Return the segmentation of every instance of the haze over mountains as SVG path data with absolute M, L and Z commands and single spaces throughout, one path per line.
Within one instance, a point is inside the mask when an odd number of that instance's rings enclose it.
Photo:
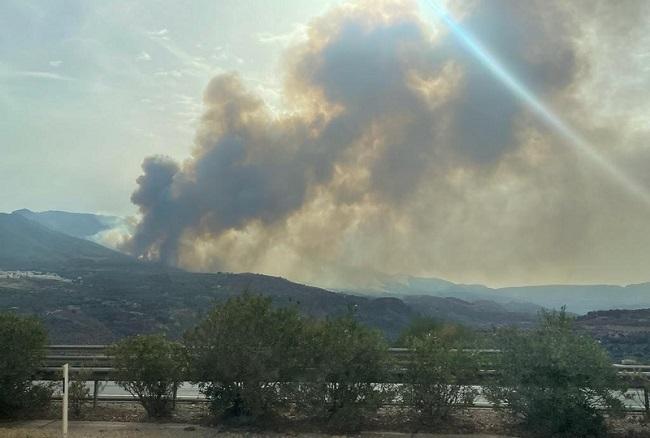
M 59 271 L 85 266 L 124 264 L 130 261 L 129 257 L 93 242 L 77 238 L 57 231 L 52 228 L 60 221 L 49 221 L 50 226 L 43 225 L 31 219 L 22 210 L 11 214 L 0 213 L 0 268 L 7 270 L 15 270 L 22 269 Z
M 55 211 L 34 212 L 28 209 L 21 209 L 13 212 L 13 213 L 24 217 L 51 229 L 74 237 L 85 238 L 92 238 L 101 232 L 119 226 L 124 222 L 123 219 L 116 216 L 111 216 L 81 213 L 74 213 L 62 211 Z
M 650 284 L 631 285 L 626 287 L 602 285 L 583 286 L 569 285 L 531 286 L 495 289 L 480 285 L 465 285 L 434 278 L 400 277 L 382 277 L 371 289 L 345 288 L 336 292 L 291 282 L 281 278 L 257 274 L 193 273 L 153 263 L 143 262 L 90 241 L 96 234 L 121 221 L 117 218 L 53 211 L 42 213 L 20 210 L 10 214 L 0 214 L 0 271 L 44 271 L 57 273 L 66 281 L 39 278 L 22 274 L 0 277 L 0 308 L 39 315 L 46 323 L 52 340 L 58 342 L 107 342 L 136 333 L 162 331 L 178 337 L 215 303 L 245 292 L 269 295 L 277 305 L 295 305 L 304 313 L 319 317 L 340 315 L 351 310 L 364 322 L 381 330 L 390 338 L 395 338 L 415 316 L 422 315 L 482 328 L 510 325 L 532 326 L 541 307 L 558 308 L 565 304 L 569 311 L 579 314 L 600 310 L 650 307 Z M 584 324 L 604 339 L 609 339 L 612 331 L 603 329 L 603 324 L 611 326 L 616 318 L 625 318 L 638 328 L 641 310 L 633 313 L 592 314 Z
M 353 285 L 338 286 L 337 291 L 361 295 L 391 297 L 418 296 L 449 297 L 469 302 L 493 301 L 513 311 L 528 313 L 537 311 L 540 307 L 555 308 L 566 306 L 568 311 L 578 314 L 583 314 L 591 311 L 613 309 L 633 309 L 650 307 L 650 282 L 625 286 L 609 285 L 548 285 L 493 288 L 478 284 L 458 284 L 438 278 L 422 278 L 411 276 L 383 276 L 375 280 L 371 288 L 360 288 Z M 0 259 L 18 261 L 32 260 L 34 267 L 56 266 L 57 260 L 67 257 L 74 261 L 74 254 L 82 254 L 86 261 L 97 257 L 109 260 L 124 260 L 123 255 L 98 245 L 88 245 L 80 252 L 80 242 L 62 239 L 61 235 L 46 231 L 53 231 L 73 237 L 95 240 L 97 234 L 123 225 L 126 221 L 120 217 L 58 211 L 35 212 L 25 209 L 0 215 L 0 228 L 3 222 L 12 222 L 15 226 L 13 233 L 5 228 L 0 249 Z M 29 228 L 26 222 L 20 221 L 19 216 L 41 226 Z
M 28 218 L 20 212 L 0 215 L 0 271 L 18 271 L 37 270 L 57 273 L 65 280 L 45 279 L 18 273 L 0 278 L 0 308 L 39 315 L 45 322 L 53 342 L 109 342 L 124 336 L 143 332 L 162 331 L 172 336 L 179 336 L 215 304 L 237 294 L 248 293 L 269 295 L 277 305 L 295 305 L 304 313 L 318 317 L 336 316 L 351 311 L 363 322 L 380 329 L 390 338 L 395 338 L 417 314 L 465 322 L 484 328 L 507 324 L 530 326 L 535 318 L 534 313 L 512 311 L 495 303 L 490 303 L 488 312 L 482 302 L 473 303 L 445 297 L 423 297 L 427 302 L 426 311 L 416 310 L 408 300 L 391 297 L 365 297 L 358 294 L 339 293 L 291 282 L 281 278 L 256 274 L 192 273 L 154 263 L 142 262 L 89 241 L 58 232 Z
M 453 297 L 468 301 L 487 300 L 518 307 L 522 310 L 530 310 L 536 306 L 548 308 L 558 308 L 565 306 L 571 313 L 582 314 L 592 311 L 611 309 L 634 309 L 650 307 L 650 283 L 633 284 L 625 286 L 609 285 L 548 285 L 493 288 L 482 285 L 474 285 L 458 284 L 435 278 L 402 277 L 393 279 L 364 292 L 371 295 L 405 296 L 412 295 L 425 295 L 443 297 Z

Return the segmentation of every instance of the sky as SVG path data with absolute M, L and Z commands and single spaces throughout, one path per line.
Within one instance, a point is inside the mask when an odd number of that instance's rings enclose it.
M 238 70 L 250 85 L 276 104 L 280 78 L 278 72 L 279 57 L 283 47 L 298 36 L 308 20 L 324 11 L 333 1 L 282 1 L 280 5 L 266 1 L 215 1 L 207 0 L 167 1 L 150 0 L 140 1 L 7 0 L 0 3 L 0 146 L 3 156 L 0 166 L 3 189 L 0 194 L 0 212 L 26 207 L 36 210 L 57 209 L 127 215 L 137 212 L 129 200 L 144 156 L 159 153 L 182 159 L 191 147 L 195 127 L 201 112 L 202 92 L 211 77 L 223 71 Z
M 648 281 L 650 231 L 650 95 L 650 3 L 643 0 L 560 1 L 452 0 L 441 3 L 479 44 L 588 146 L 577 147 L 550 127 L 466 48 L 426 1 L 405 0 L 359 1 L 48 1 L 10 0 L 0 3 L 0 211 L 55 209 L 132 216 L 137 224 L 134 234 L 109 242 L 135 255 L 199 271 L 255 271 L 326 286 L 370 285 L 383 275 L 437 276 L 460 282 L 505 285 L 556 283 L 631 283 Z

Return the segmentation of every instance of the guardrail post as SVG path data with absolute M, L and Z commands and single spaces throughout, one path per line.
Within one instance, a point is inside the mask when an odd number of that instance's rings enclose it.
M 98 391 L 98 387 L 99 385 L 98 380 L 94 380 L 93 395 L 93 409 L 96 408 L 97 404 Z
M 644 399 L 644 407 L 645 415 L 646 417 L 650 417 L 650 405 L 648 389 L 647 385 L 644 385 L 643 389 Z
M 68 397 L 69 393 L 68 389 L 69 383 L 69 367 L 67 363 L 63 365 L 63 381 L 62 418 L 62 433 L 64 438 L 67 438 L 68 434 Z

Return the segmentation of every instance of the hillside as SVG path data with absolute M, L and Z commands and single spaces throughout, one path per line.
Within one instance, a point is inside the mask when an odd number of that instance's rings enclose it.
M 416 315 L 429 315 L 441 320 L 461 322 L 479 328 L 509 324 L 530 325 L 534 315 L 513 314 L 503 310 L 493 312 L 499 305 L 462 303 L 452 299 L 435 299 L 435 306 L 431 297 L 408 299 L 363 297 L 333 292 L 291 282 L 281 278 L 255 274 L 235 274 L 227 273 L 205 274 L 176 271 L 79 270 L 72 277 L 63 280 L 26 277 L 0 278 L 0 308 L 38 315 L 47 325 L 51 342 L 76 343 L 102 343 L 139 333 L 162 332 L 176 338 L 192 326 L 216 304 L 232 296 L 244 293 L 269 295 L 277 306 L 296 306 L 301 313 L 319 318 L 339 316 L 351 311 L 363 323 L 379 329 L 390 339 L 395 339 Z
M 52 230 L 26 218 L 20 214 L 6 214 L 0 213 L 0 270 L 41 270 L 66 271 L 84 268 L 99 268 L 104 269 L 109 266 L 125 266 L 135 261 L 129 257 L 89 241 L 69 236 Z
M 77 343 L 102 343 L 139 333 L 162 332 L 172 337 L 179 337 L 188 328 L 192 326 L 216 304 L 232 296 L 244 293 L 260 294 L 272 297 L 274 304 L 281 306 L 296 306 L 302 313 L 321 318 L 342 315 L 352 310 L 362 322 L 380 329 L 389 337 L 394 337 L 411 321 L 414 311 L 398 299 L 373 299 L 341 294 L 298 284 L 279 278 L 253 274 L 198 274 L 179 271 L 157 272 L 95 271 L 78 271 L 73 280 L 49 280 L 25 277 L 13 278 L 0 278 L 0 308 L 38 315 L 44 322 L 50 334 L 50 342 Z
M 650 309 L 622 310 L 612 310 L 590 312 L 576 320 L 579 328 L 599 341 L 610 353 L 616 360 L 627 359 L 637 359 L 647 362 L 650 358 Z
M 341 315 L 353 310 L 360 320 L 383 331 L 393 337 L 409 323 L 415 313 L 399 299 L 372 299 L 340 294 L 291 282 L 280 278 L 251 274 L 206 274 L 185 272 L 181 270 L 142 262 L 89 241 L 54 231 L 27 218 L 22 213 L 0 214 L 0 309 L 11 309 L 21 313 L 36 314 L 46 323 L 51 342 L 84 343 L 109 342 L 122 337 L 139 333 L 164 332 L 173 337 L 179 336 L 215 304 L 237 294 L 247 293 L 270 295 L 277 305 L 296 305 L 303 313 L 318 317 Z M 36 276 L 25 271 L 53 272 L 54 276 Z M 3 274 L 3 271 L 23 271 Z
M 477 328 L 487 328 L 514 325 L 521 327 L 530 327 L 535 324 L 538 314 L 534 311 L 514 311 L 507 306 L 488 300 L 467 301 L 456 298 L 445 298 L 423 295 L 417 296 L 405 296 L 401 298 L 407 305 L 421 314 L 439 320 L 446 320 Z
M 89 241 L 55 231 L 40 223 L 53 218 L 73 228 L 80 235 L 92 232 L 96 217 L 62 212 L 32 213 L 23 209 L 11 214 L 0 214 L 0 271 L 34 271 L 51 272 L 61 276 L 43 277 L 18 273 L 0 275 L 0 308 L 39 315 L 46 323 L 52 342 L 102 343 L 133 334 L 162 331 L 176 338 L 194 324 L 215 304 L 241 293 L 262 294 L 271 297 L 277 306 L 297 306 L 302 313 L 320 318 L 330 317 L 353 312 L 359 320 L 382 331 L 391 339 L 396 337 L 416 315 L 432 316 L 437 319 L 464 323 L 477 327 L 512 324 L 529 325 L 534 314 L 509 311 L 505 306 L 491 302 L 470 303 L 451 298 L 421 297 L 369 297 L 335 292 L 291 282 L 281 278 L 255 274 L 193 273 L 139 261 Z
M 74 213 L 54 210 L 52 211 L 36 212 L 26 209 L 21 209 L 13 212 L 12 214 L 20 215 L 47 228 L 75 237 L 82 238 L 89 238 L 101 232 L 119 225 L 124 220 L 115 216 L 107 216 L 84 213 Z
M 498 308 L 487 306 L 486 311 L 495 310 L 509 314 L 525 314 L 536 313 L 542 308 L 559 308 L 564 305 L 572 313 L 583 314 L 591 311 L 616 308 L 629 309 L 650 307 L 650 283 L 625 286 L 601 285 L 552 285 L 493 288 L 475 284 L 459 284 L 436 278 L 378 275 L 368 288 L 341 287 L 336 289 L 344 293 L 374 297 L 429 296 L 443 298 L 455 298 L 470 303 L 499 303 Z M 108 262 L 121 264 L 120 269 L 155 269 L 152 265 L 134 264 L 133 260 L 114 252 L 106 253 L 106 249 L 98 245 L 91 247 L 78 241 L 67 240 L 63 243 L 61 234 L 45 234 L 44 228 L 74 236 L 87 237 L 124 221 L 117 217 L 57 211 L 35 212 L 24 209 L 9 215 L 0 215 L 0 269 L 69 269 L 95 266 L 104 269 Z M 16 250 L 16 238 L 21 240 L 22 249 Z M 447 302 L 442 308 L 453 307 L 453 302 Z M 435 310 L 435 314 L 448 315 L 448 312 Z M 28 223 L 18 221 L 19 217 L 29 219 Z M 12 230 L 7 230 L 7 222 L 12 222 Z M 28 224 L 41 225 L 27 230 Z M 459 319 L 468 319 L 464 311 Z M 480 318 L 482 324 L 486 318 Z M 475 310 L 467 308 L 471 313 Z
M 400 297 L 410 295 L 425 295 L 439 297 L 451 297 L 471 302 L 487 300 L 501 304 L 510 311 L 534 312 L 542 308 L 559 308 L 565 305 L 569 312 L 580 314 L 603 309 L 623 309 L 650 308 L 650 283 L 645 283 L 625 286 L 607 285 L 551 285 L 492 288 L 481 285 L 458 284 L 435 278 L 401 277 L 387 277 L 376 281 L 372 287 L 360 290 L 347 286 L 339 289 L 371 296 L 389 296 Z

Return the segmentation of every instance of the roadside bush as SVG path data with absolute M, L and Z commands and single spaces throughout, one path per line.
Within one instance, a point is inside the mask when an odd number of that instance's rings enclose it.
M 211 412 L 220 419 L 242 423 L 266 421 L 287 410 L 290 402 L 287 392 L 294 386 L 290 383 L 296 377 L 300 363 L 299 354 L 304 333 L 304 323 L 294 308 L 274 308 L 269 298 L 245 295 L 233 298 L 215 308 L 207 318 L 185 336 L 192 371 L 193 379 L 199 383 L 201 390 L 209 399 Z
M 78 419 L 81 415 L 84 407 L 88 402 L 90 395 L 90 390 L 87 385 L 87 381 L 90 377 L 90 372 L 85 370 L 81 370 L 73 375 L 69 383 L 68 392 L 69 390 L 69 405 L 72 415 Z
M 572 320 L 563 310 L 558 312 L 542 312 L 539 328 L 528 332 L 508 330 L 501 334 L 501 346 L 502 352 L 495 381 L 488 389 L 488 397 L 497 404 L 505 403 L 508 409 L 522 421 L 524 427 L 534 434 L 546 437 L 599 437 L 607 435 L 603 413 L 615 414 L 622 412 L 622 403 L 611 391 L 622 389 L 607 353 L 593 340 L 576 334 L 572 329 Z
M 300 386 L 297 405 L 302 414 L 316 420 L 324 420 L 328 428 L 333 431 L 358 431 L 368 417 L 376 413 L 379 408 L 390 395 L 385 385 L 377 383 L 384 381 L 389 359 L 387 346 L 381 334 L 360 324 L 350 316 L 342 318 L 314 323 L 307 328 L 308 342 L 304 351 L 305 365 L 304 381 Z
M 174 394 L 182 380 L 186 362 L 182 346 L 177 343 L 169 341 L 162 335 L 139 335 L 122 340 L 110 348 L 110 352 L 114 357 L 114 364 L 117 383 L 139 400 L 150 418 L 158 418 L 170 415 Z
M 33 317 L 26 317 L 6 312 L 0 314 L 0 346 L 2 350 L 0 357 L 0 418 L 13 417 L 26 408 L 33 410 L 42 408 L 49 403 L 51 392 L 49 387 L 32 384 L 32 380 L 37 373 L 38 368 L 41 364 L 46 344 L 46 333 L 40 321 Z
M 410 361 L 407 366 L 406 381 L 402 389 L 402 400 L 413 411 L 415 419 L 428 424 L 437 423 L 448 420 L 453 411 L 461 407 L 471 406 L 478 392 L 467 383 L 475 383 L 478 376 L 479 364 L 477 353 L 466 350 L 463 337 L 450 325 L 447 330 L 443 325 L 428 333 L 421 333 L 417 336 L 408 339 L 407 344 L 412 351 Z
M 409 326 L 401 332 L 395 344 L 398 347 L 408 347 L 413 338 L 423 338 L 433 336 L 448 344 L 461 344 L 468 347 L 473 347 L 480 343 L 478 332 L 459 324 L 446 322 L 441 322 L 429 317 L 416 317 L 411 322 Z

